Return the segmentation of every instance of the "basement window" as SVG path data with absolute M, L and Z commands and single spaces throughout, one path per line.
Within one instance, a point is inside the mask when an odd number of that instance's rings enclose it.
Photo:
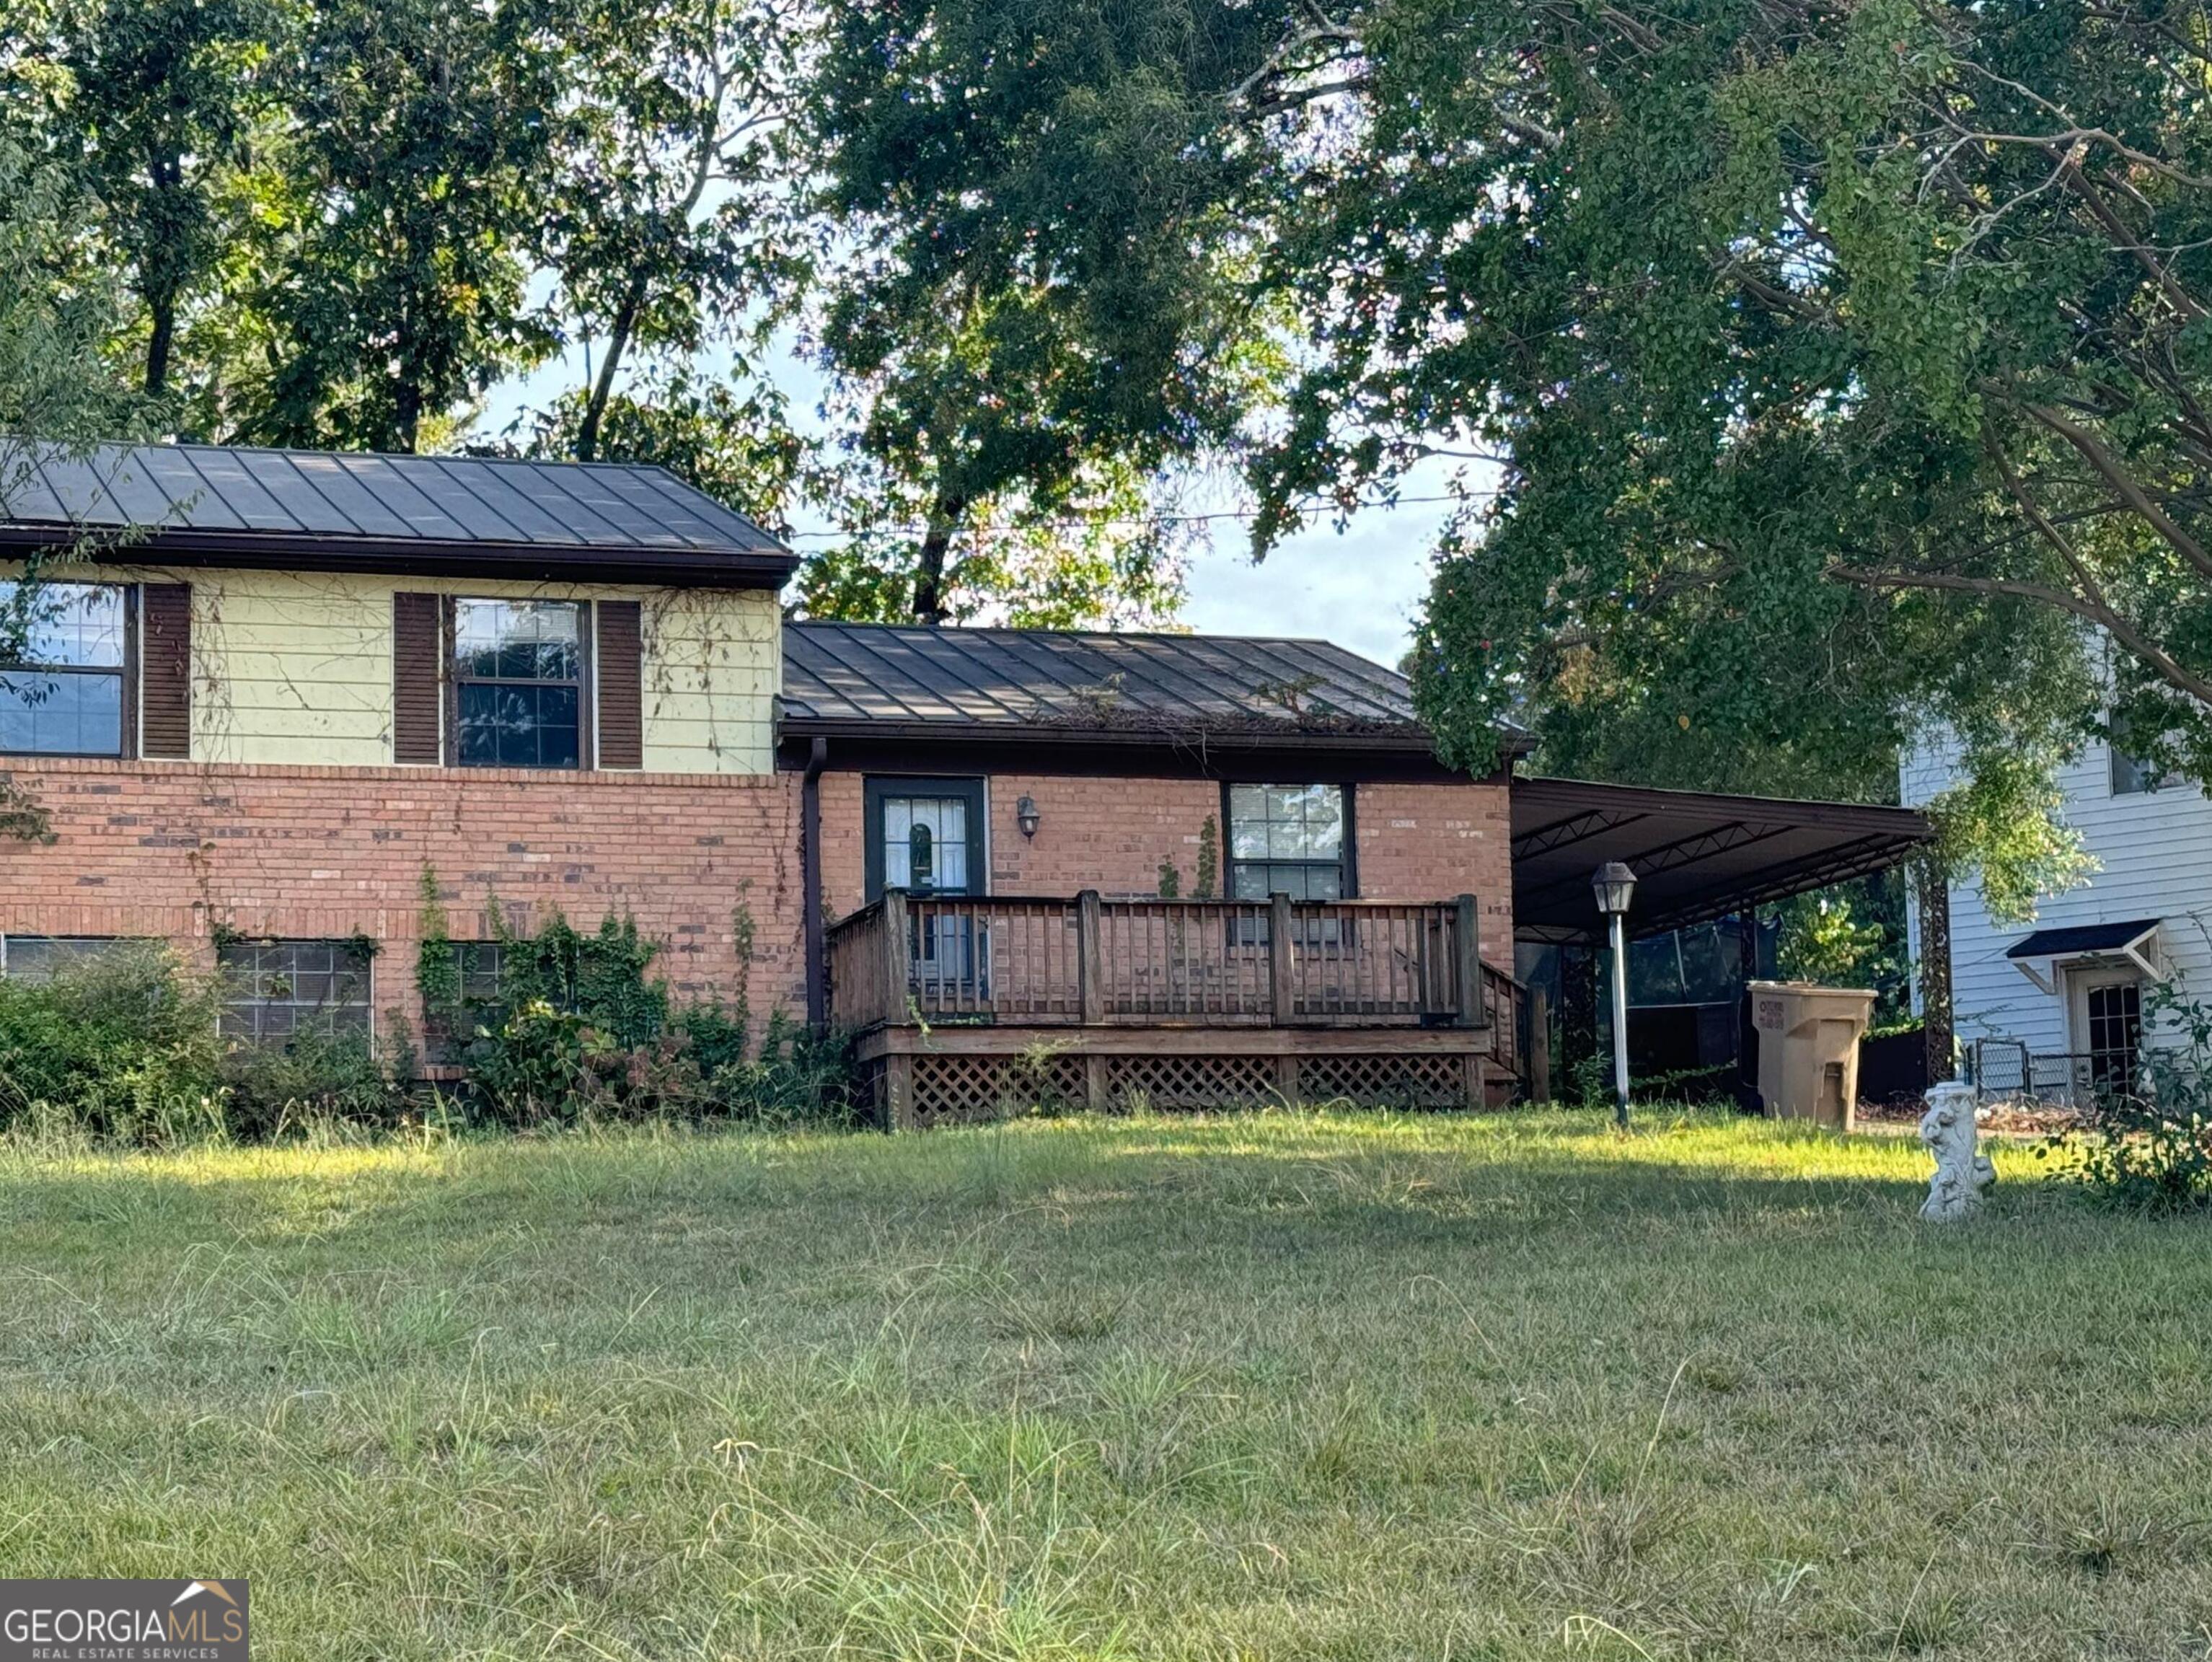
M 352 941 L 296 940 L 224 943 L 217 951 L 225 984 L 220 1030 L 223 1036 L 252 1043 L 283 1043 L 302 1031 L 331 1036 L 370 1031 L 371 968 L 359 945 Z
M 58 937 L 28 934 L 9 934 L 0 943 L 0 968 L 9 979 L 29 984 L 46 984 L 79 968 L 94 965 L 107 956 L 134 948 L 150 947 L 150 943 L 127 937 Z

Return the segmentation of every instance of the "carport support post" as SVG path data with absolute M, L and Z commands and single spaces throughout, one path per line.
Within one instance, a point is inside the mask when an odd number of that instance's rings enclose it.
M 1920 950 L 1917 970 L 1924 1038 L 1926 1076 L 1930 1086 L 1954 1079 L 1955 1072 L 1950 917 L 1948 880 L 1933 859 L 1923 858 L 1915 864 Z
M 1626 1131 L 1629 1124 L 1629 1074 L 1627 955 L 1624 914 L 1616 912 L 1609 916 L 1612 956 L 1611 989 L 1616 1126 Z

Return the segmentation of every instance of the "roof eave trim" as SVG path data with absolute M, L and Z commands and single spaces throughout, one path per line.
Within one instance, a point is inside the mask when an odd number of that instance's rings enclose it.
M 520 544 L 331 535 L 249 529 L 210 532 L 171 527 L 135 533 L 119 527 L 0 524 L 0 548 L 51 549 L 91 540 L 102 544 L 97 562 L 253 569 L 294 569 L 383 575 L 505 577 L 601 583 L 645 581 L 659 587 L 779 590 L 798 568 L 799 557 L 790 551 L 649 548 L 555 544 Z
M 780 724 L 784 734 L 804 737 L 894 739 L 971 744 L 1054 742 L 1087 746 L 1139 747 L 1165 744 L 1202 744 L 1232 748 L 1308 748 L 1327 750 L 1382 750 L 1431 754 L 1434 742 L 1424 730 L 1368 733 L 1318 733 L 1294 728 L 1256 731 L 1248 728 L 1217 728 L 1199 725 L 1157 728 L 1091 728 L 983 721 L 927 721 L 815 717 L 786 712 Z

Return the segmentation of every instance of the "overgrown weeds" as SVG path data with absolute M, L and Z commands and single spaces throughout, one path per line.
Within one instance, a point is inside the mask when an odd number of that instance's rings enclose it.
M 2166 1029 L 2171 1039 L 2142 1046 L 2133 1080 L 2120 1087 L 2100 1090 L 2077 1124 L 2057 1134 L 2039 1154 L 2063 1151 L 2074 1156 L 2069 1169 L 2094 1196 L 2117 1208 L 2165 1215 L 2212 1206 L 2212 1007 L 2185 997 L 2168 983 L 2153 988 L 2144 1001 L 2144 1027 Z

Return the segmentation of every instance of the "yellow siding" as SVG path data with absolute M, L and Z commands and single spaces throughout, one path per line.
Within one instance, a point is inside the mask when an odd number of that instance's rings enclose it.
M 758 775 L 773 770 L 773 704 L 781 680 L 781 617 L 775 594 L 763 591 L 642 590 L 611 587 L 147 567 L 48 575 L 191 583 L 193 592 L 193 760 L 343 765 L 387 765 L 392 758 L 392 594 L 403 590 L 517 599 L 635 599 L 643 601 L 643 761 L 648 771 Z

